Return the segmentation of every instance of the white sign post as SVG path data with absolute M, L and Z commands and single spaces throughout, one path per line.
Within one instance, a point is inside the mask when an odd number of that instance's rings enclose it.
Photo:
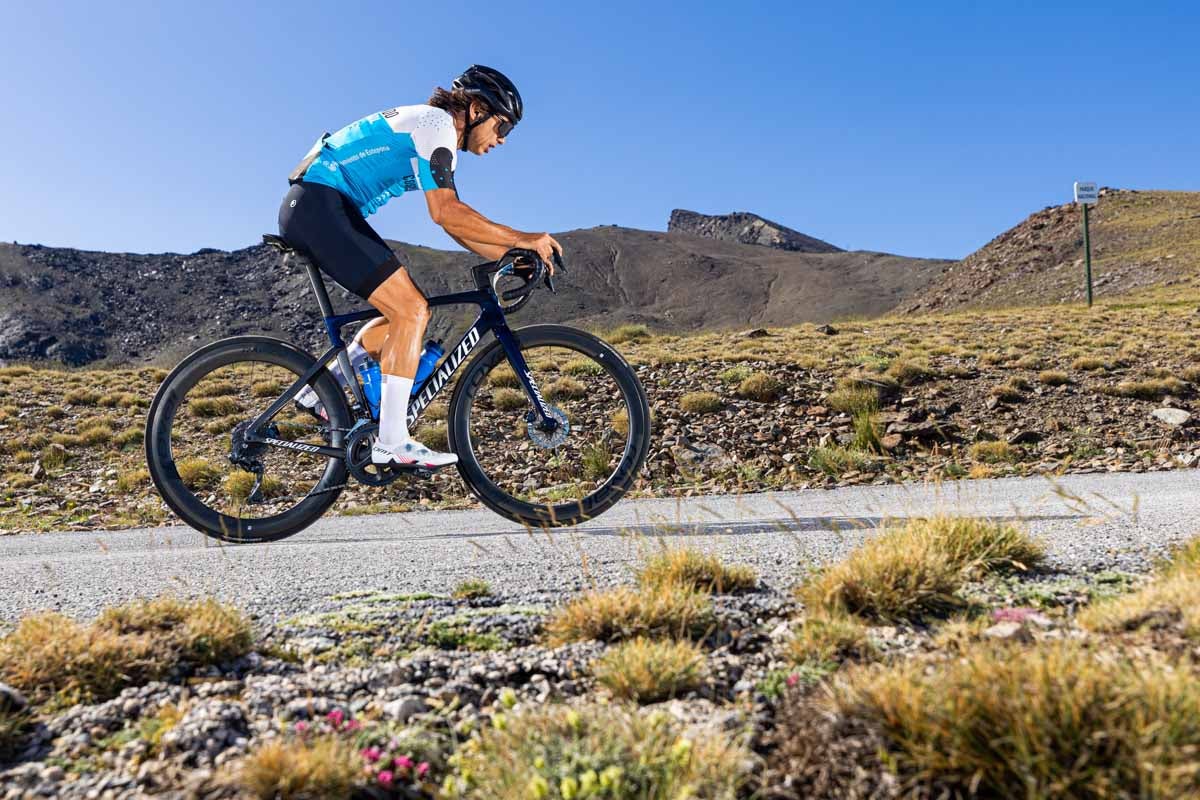
M 1093 293 L 1091 269 L 1091 260 L 1088 218 L 1088 206 L 1098 201 L 1098 190 L 1095 182 L 1080 182 L 1076 181 L 1074 185 L 1074 201 L 1082 206 L 1085 253 L 1085 270 L 1088 306 L 1091 307 L 1093 302 Z

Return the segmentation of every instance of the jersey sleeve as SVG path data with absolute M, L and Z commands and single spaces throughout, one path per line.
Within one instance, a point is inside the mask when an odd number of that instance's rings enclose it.
M 457 135 L 451 114 L 437 108 L 432 108 L 420 117 L 411 134 L 416 153 L 415 175 L 422 190 L 427 191 L 444 188 L 454 189 L 454 170 L 456 165 Z

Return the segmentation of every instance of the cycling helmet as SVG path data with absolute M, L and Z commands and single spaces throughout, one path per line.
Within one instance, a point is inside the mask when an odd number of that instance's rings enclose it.
M 486 120 L 492 114 L 501 114 L 515 125 L 521 120 L 523 113 L 523 103 L 520 95 L 515 86 L 508 78 L 498 71 L 489 67 L 478 65 L 472 65 L 453 81 L 452 88 L 462 90 L 468 95 L 479 99 L 492 110 L 490 114 L 474 122 L 468 121 L 464 130 L 463 145 L 462 149 L 466 150 L 470 134 L 474 127 Z

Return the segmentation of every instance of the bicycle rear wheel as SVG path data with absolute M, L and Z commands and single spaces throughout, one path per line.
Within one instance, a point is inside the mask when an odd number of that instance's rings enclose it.
M 459 456 L 458 469 L 465 482 L 487 507 L 518 523 L 541 527 L 572 525 L 597 516 L 615 504 L 631 488 L 646 458 L 650 440 L 650 416 L 645 394 L 632 368 L 611 346 L 588 333 L 564 326 L 538 325 L 512 331 L 533 378 L 554 415 L 566 424 L 550 437 L 536 430 L 527 417 L 533 409 L 498 340 L 476 355 L 455 387 L 449 410 L 448 436 L 450 448 Z
M 248 336 L 221 340 L 192 353 L 171 372 L 160 387 L 148 414 L 145 440 L 148 470 L 161 497 L 186 524 L 222 541 L 238 543 L 271 542 L 296 533 L 319 518 L 337 498 L 347 478 L 345 460 L 260 444 L 246 444 L 239 439 L 252 422 L 313 365 L 315 358 L 289 343 L 266 337 Z M 278 439 L 340 448 L 352 418 L 343 392 L 329 371 L 321 370 L 310 382 L 329 416 L 326 421 L 289 403 L 267 424 L 267 434 Z

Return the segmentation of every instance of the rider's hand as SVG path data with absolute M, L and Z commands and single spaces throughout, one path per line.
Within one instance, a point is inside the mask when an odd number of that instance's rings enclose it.
M 553 256 L 556 252 L 560 257 L 563 251 L 561 245 L 547 233 L 539 234 L 526 234 L 518 238 L 514 244 L 515 248 L 527 249 L 535 251 L 546 265 L 551 275 L 555 274 Z

